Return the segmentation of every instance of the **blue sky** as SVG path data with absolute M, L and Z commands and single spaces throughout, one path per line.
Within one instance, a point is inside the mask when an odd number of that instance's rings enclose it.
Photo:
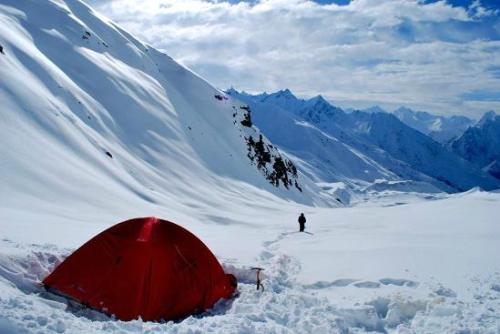
M 448 0 L 447 2 L 455 6 L 461 6 L 466 8 L 470 6 L 474 1 L 475 0 Z M 485 0 L 481 1 L 481 4 L 486 7 L 495 9 L 500 9 L 500 4 L 498 0 Z M 427 3 L 439 1 L 437 0 L 426 0 Z
M 447 4 L 448 3 L 454 6 L 459 6 L 467 8 L 475 1 L 473 0 L 447 0 Z M 329 4 L 348 5 L 352 0 L 312 0 L 319 4 Z M 483 6 L 492 9 L 500 9 L 500 1 L 496 0 L 482 0 L 481 3 Z M 246 2 L 255 3 L 257 0 L 228 0 L 227 2 L 233 3 Z M 442 0 L 422 0 L 422 2 L 427 3 L 437 2 Z
M 321 94 L 340 106 L 360 108 L 376 105 L 392 110 L 402 105 L 412 108 L 443 114 L 463 114 L 477 118 L 490 109 L 500 111 L 500 0 L 314 0 L 258 0 L 246 1 L 230 0 L 90 0 L 93 5 L 106 16 L 110 17 L 143 40 L 167 53 L 221 88 L 233 87 L 251 92 L 272 91 L 288 87 L 300 96 L 307 97 Z
M 461 6 L 465 8 L 469 7 L 475 0 L 447 0 L 448 3 L 454 6 Z M 352 0 L 315 0 L 313 1 L 319 4 L 331 4 L 348 5 Z M 500 8 L 499 0 L 484 0 L 480 2 L 486 7 L 495 8 Z M 256 2 L 256 0 L 228 0 L 227 2 L 233 3 L 246 2 Z M 428 3 L 437 2 L 441 0 L 426 0 L 422 2 Z
M 466 8 L 467 8 L 475 1 L 473 0 L 447 0 L 448 3 L 454 6 L 460 6 Z M 352 0 L 313 0 L 316 2 L 320 4 L 331 4 L 333 3 L 341 5 L 345 5 L 349 4 Z M 483 0 L 481 2 L 483 6 L 494 9 L 500 9 L 500 1 L 496 0 Z M 437 2 L 440 0 L 426 0 L 422 2 L 428 3 Z

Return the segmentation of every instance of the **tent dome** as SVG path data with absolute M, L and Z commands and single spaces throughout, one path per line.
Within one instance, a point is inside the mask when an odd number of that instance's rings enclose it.
M 204 243 L 187 230 L 171 222 L 151 217 L 128 220 L 109 228 L 86 243 L 72 254 L 42 281 L 48 289 L 74 299 L 83 304 L 126 321 L 140 317 L 144 320 L 174 320 L 209 309 L 221 298 L 230 298 L 237 287 L 234 275 L 225 274 L 217 259 Z

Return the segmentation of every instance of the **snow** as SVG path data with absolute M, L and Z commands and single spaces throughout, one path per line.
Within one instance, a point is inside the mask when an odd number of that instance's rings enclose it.
M 500 159 L 500 117 L 491 111 L 486 113 L 476 125 L 468 129 L 458 138 L 449 144 L 450 149 L 454 152 L 497 178 L 500 178 L 498 171 L 498 162 Z
M 317 155 L 328 151 L 313 145 L 318 138 L 331 141 L 332 150 L 346 155 L 337 161 L 338 170 L 323 173 L 295 152 L 272 151 L 294 160 L 299 168 L 299 181 L 304 191 L 273 186 L 247 157 L 248 150 L 244 137 L 261 135 L 260 128 L 241 126 L 243 103 L 220 91 L 166 55 L 142 43 L 77 0 L 20 1 L 2 0 L 0 7 L 0 44 L 5 48 L 0 57 L 0 103 L 4 111 L 0 118 L 0 333 L 356 333 L 497 333 L 500 329 L 500 263 L 495 255 L 500 253 L 498 214 L 500 193 L 473 189 L 465 193 L 445 194 L 427 177 L 408 172 L 413 178 L 396 177 L 378 161 L 395 162 L 390 158 L 379 160 L 358 149 L 357 142 L 345 142 L 308 122 L 287 119 L 285 124 L 310 137 L 302 149 L 318 149 Z M 205 313 L 174 322 L 119 321 L 45 291 L 39 284 L 63 259 L 97 233 L 125 219 L 154 215 L 177 223 L 191 230 L 214 252 L 227 271 L 235 274 L 239 281 L 238 294 L 231 300 L 222 301 Z M 265 94 L 260 97 L 298 105 L 290 91 L 284 90 L 279 95 Z M 264 291 L 256 291 L 254 266 L 263 267 Z M 355 175 L 371 174 L 358 180 L 350 175 L 338 181 L 328 178 L 349 173 L 350 166 L 356 166 Z M 306 233 L 298 233 L 297 215 L 303 211 L 307 218 Z M 327 112 L 332 111 L 321 96 L 309 102 Z M 263 132 L 266 141 L 280 130 Z
M 421 111 L 415 111 L 408 108 L 402 107 L 394 110 L 394 115 L 399 118 L 402 122 L 415 129 L 429 136 L 438 142 L 445 144 L 461 136 L 469 127 L 474 125 L 474 120 L 468 118 L 464 116 L 456 116 L 456 115 L 449 117 L 434 115 L 430 113 Z
M 319 188 L 304 176 L 298 178 L 304 192 L 273 187 L 247 157 L 247 147 L 244 136 L 258 136 L 257 128 L 245 128 L 240 125 L 241 112 L 234 118 L 234 107 L 242 104 L 232 99 L 218 101 L 213 96 L 221 92 L 165 55 L 139 42 L 112 23 L 102 18 L 79 1 L 18 2 L 5 0 L 0 12 L 0 35 L 6 52 L 0 59 L 0 99 L 9 112 L 2 115 L 0 136 L 2 163 L 0 208 L 5 219 L 19 211 L 25 214 L 25 203 L 30 203 L 32 212 L 42 216 L 46 213 L 49 219 L 62 228 L 66 217 L 91 211 L 97 212 L 110 224 L 118 219 L 167 211 L 173 219 L 183 219 L 184 207 L 201 206 L 199 212 L 205 207 L 208 215 L 214 216 L 213 193 L 217 194 L 219 200 L 247 202 L 256 197 L 264 203 L 271 198 L 285 202 L 291 200 L 301 203 L 327 203 Z M 27 224 L 26 229 L 32 229 L 43 238 L 46 232 L 44 226 Z M 87 31 L 92 36 L 84 40 Z
M 145 332 L 202 333 L 244 333 L 256 331 L 294 333 L 309 331 L 333 333 L 374 331 L 385 332 L 410 332 L 455 333 L 459 330 L 492 334 L 498 329 L 500 304 L 500 265 L 498 261 L 500 229 L 496 215 L 500 201 L 500 194 L 476 191 L 433 201 L 420 201 L 404 205 L 361 207 L 338 209 L 302 207 L 308 219 L 306 229 L 315 235 L 295 232 L 294 213 L 290 208 L 283 207 L 264 210 L 265 219 L 256 220 L 249 216 L 240 226 L 200 229 L 195 225 L 185 224 L 197 234 L 214 250 L 229 272 L 233 272 L 239 279 L 239 296 L 233 300 L 222 302 L 203 316 L 196 316 L 174 323 L 121 322 L 69 305 L 65 301 L 46 294 L 36 284 L 72 250 L 38 242 L 33 234 L 31 242 L 19 242 L 6 238 L 1 241 L 0 272 L 0 306 L 3 325 L 29 332 L 34 328 L 48 332 L 63 332 L 80 333 L 118 331 L 125 333 Z M 264 267 L 264 291 L 256 291 L 254 273 L 249 269 L 253 266 Z M 60 243 L 60 233 L 53 233 L 52 243 Z M 229 220 L 237 209 L 226 211 Z M 84 234 L 76 237 L 85 242 Z
M 408 191 L 443 191 L 450 192 L 467 190 L 477 185 L 489 190 L 499 188 L 500 182 L 479 168 L 464 160 L 427 136 L 406 125 L 393 115 L 388 113 L 355 111 L 348 113 L 332 105 L 320 96 L 306 100 L 296 98 L 289 90 L 263 95 L 253 95 L 238 92 L 233 89 L 227 93 L 242 100 L 252 106 L 254 122 L 268 136 L 271 141 L 294 156 L 300 169 L 315 182 L 344 182 L 349 188 L 357 191 L 370 185 L 380 179 L 403 182 L 410 186 L 414 180 L 415 187 Z M 388 182 L 376 185 L 379 189 L 385 184 L 392 188 Z

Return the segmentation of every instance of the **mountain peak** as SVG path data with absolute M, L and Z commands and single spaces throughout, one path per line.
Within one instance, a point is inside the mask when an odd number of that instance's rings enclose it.
M 485 113 L 478 122 L 477 125 L 477 126 L 482 127 L 486 123 L 493 120 L 497 117 L 497 115 L 494 110 L 493 112 L 492 110 Z
M 431 122 L 444 117 L 440 116 L 431 114 L 425 111 L 416 111 L 407 107 L 403 106 L 395 110 L 394 113 L 398 118 L 407 117 L 426 122 Z
M 398 118 L 407 117 L 414 117 L 416 113 L 416 112 L 409 108 L 404 106 L 402 106 L 395 110 L 394 110 L 393 114 L 397 116 Z
M 230 88 L 225 91 L 225 93 L 229 94 L 227 95 L 232 95 L 234 96 L 240 94 L 240 92 L 236 90 L 232 85 Z
M 386 113 L 386 111 L 384 109 L 377 105 L 361 110 L 368 113 Z
M 271 94 L 269 94 L 269 96 L 273 96 L 276 98 L 281 98 L 292 99 L 296 100 L 297 99 L 295 95 L 287 88 Z
M 333 107 L 322 95 L 318 95 L 306 101 L 306 102 L 308 106 L 321 107 L 323 108 L 328 107 Z
M 329 103 L 322 95 L 318 95 L 314 97 L 309 100 L 320 103 L 325 103 L 329 104 Z
M 301 110 L 299 110 L 299 114 L 307 120 L 317 124 L 321 123 L 327 120 L 342 118 L 345 114 L 343 110 L 333 105 L 325 99 L 320 95 L 317 96 L 305 101 Z
M 406 107 L 400 107 L 393 112 L 394 115 L 407 125 L 431 137 L 435 140 L 441 143 L 446 143 L 453 139 L 458 137 L 466 131 L 468 127 L 474 125 L 474 121 L 464 116 L 447 116 L 437 115 L 424 111 L 415 111 Z

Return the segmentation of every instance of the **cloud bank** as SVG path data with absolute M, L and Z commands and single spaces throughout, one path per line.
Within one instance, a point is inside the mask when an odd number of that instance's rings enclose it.
M 465 114 L 476 118 L 489 109 L 500 110 L 500 22 L 498 10 L 484 7 L 478 0 L 466 7 L 453 6 L 444 1 L 428 3 L 418 0 L 354 0 L 347 5 L 327 4 L 303 0 L 210 1 L 206 0 L 94 0 L 90 3 L 99 10 L 151 45 L 163 50 L 180 62 L 191 68 L 221 88 L 233 87 L 251 92 L 271 91 L 287 87 L 304 97 L 320 94 L 340 105 L 360 108 L 376 104 L 391 110 L 401 105 L 444 114 Z

